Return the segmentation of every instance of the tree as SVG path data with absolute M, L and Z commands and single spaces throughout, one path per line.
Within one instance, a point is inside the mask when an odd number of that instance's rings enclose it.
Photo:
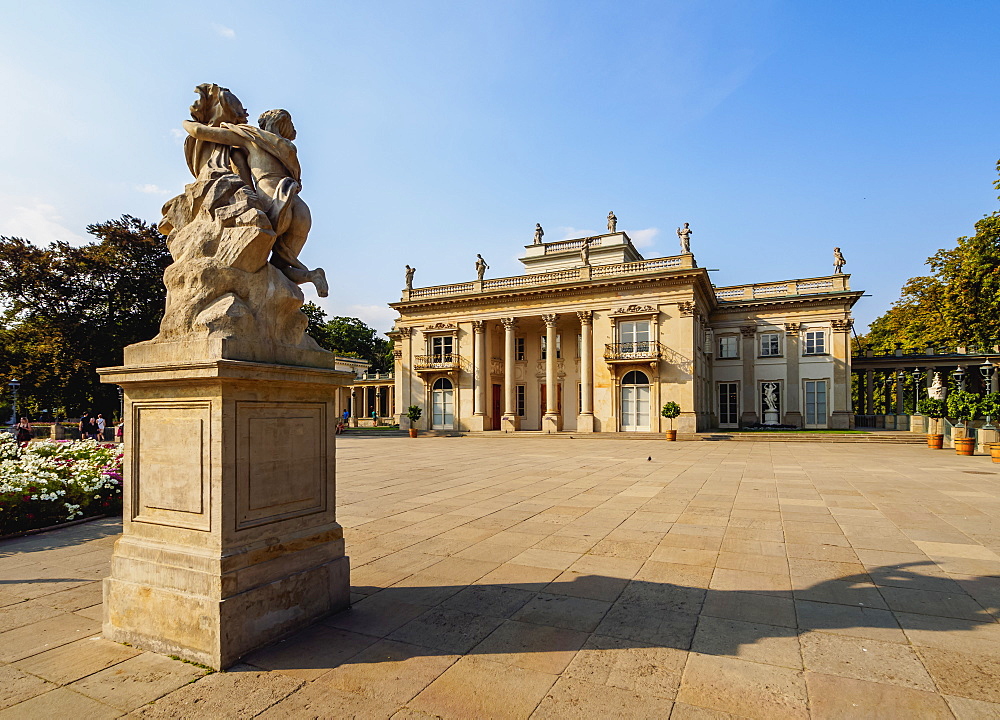
M 378 331 L 356 318 L 337 316 L 328 318 L 325 312 L 314 303 L 308 303 L 303 306 L 303 311 L 309 318 L 309 325 L 307 331 L 323 348 L 339 354 L 362 358 L 370 363 L 372 371 L 383 372 L 389 371 L 393 368 L 392 342 L 386 338 L 380 337 Z
M 117 407 L 117 389 L 100 384 L 95 368 L 121 364 L 124 346 L 151 338 L 157 333 L 166 295 L 161 276 L 171 261 L 164 236 L 142 220 L 126 215 L 119 219 L 88 226 L 87 230 L 97 241 L 77 248 L 60 241 L 42 249 L 21 238 L 0 237 L 0 304 L 4 308 L 0 321 L 0 371 L 21 380 L 20 398 L 29 412 L 36 413 L 41 409 L 72 414 L 91 407 L 101 413 Z
M 910 348 L 945 345 L 965 345 L 990 346 L 1000 341 L 1000 209 L 980 219 L 975 225 L 976 235 L 958 238 L 954 248 L 940 250 L 926 261 L 932 271 L 932 275 L 912 278 L 902 288 L 901 296 L 888 311 L 873 322 L 868 333 L 860 339 L 860 346 L 877 351 L 890 351 L 898 343 Z M 1000 179 L 993 186 L 1000 191 Z

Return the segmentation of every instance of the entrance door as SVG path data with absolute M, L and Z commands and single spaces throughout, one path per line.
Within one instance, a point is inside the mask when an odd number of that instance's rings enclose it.
M 492 402 L 491 425 L 491 430 L 501 430 L 502 401 L 502 389 L 500 384 L 492 384 Z
M 439 378 L 432 387 L 432 429 L 453 429 L 454 422 L 453 411 L 454 413 L 453 386 L 450 380 L 446 378 Z
M 718 383 L 718 414 L 720 427 L 736 427 L 739 421 L 738 412 L 738 384 L 734 382 L 730 383 Z
M 630 371 L 624 376 L 621 387 L 621 426 L 623 431 L 650 431 L 650 390 L 648 377 L 642 371 Z
M 827 419 L 827 380 L 805 381 L 805 428 L 826 428 L 828 424 Z

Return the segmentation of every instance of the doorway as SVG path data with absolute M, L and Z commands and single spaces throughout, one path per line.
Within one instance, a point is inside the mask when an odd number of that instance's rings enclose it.
M 650 389 L 648 376 L 640 371 L 629 371 L 623 378 L 621 386 L 621 430 L 629 432 L 650 431 Z
M 827 380 L 810 381 L 806 380 L 804 384 L 805 396 L 805 418 L 804 427 L 809 428 L 824 429 L 828 426 L 827 417 Z
M 454 423 L 454 391 L 452 382 L 447 378 L 440 378 L 432 385 L 432 429 L 453 429 Z
M 502 400 L 502 388 L 500 384 L 492 384 L 491 427 L 492 430 L 501 430 Z

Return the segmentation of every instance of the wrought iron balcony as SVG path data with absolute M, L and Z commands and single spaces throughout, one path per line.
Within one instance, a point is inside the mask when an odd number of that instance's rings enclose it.
M 604 356 L 607 363 L 614 363 L 640 361 L 650 361 L 662 359 L 664 350 L 662 344 L 657 341 L 639 341 L 635 342 L 615 343 L 606 344 Z
M 414 369 L 419 372 L 436 372 L 457 370 L 461 369 L 467 364 L 460 354 L 440 354 L 420 355 L 414 357 Z

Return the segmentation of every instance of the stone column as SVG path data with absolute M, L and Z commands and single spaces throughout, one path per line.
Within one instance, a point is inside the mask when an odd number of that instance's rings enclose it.
M 544 314 L 542 317 L 546 327 L 546 359 L 545 363 L 546 383 L 546 406 L 542 424 L 543 432 L 550 433 L 559 431 L 560 417 L 558 410 L 558 398 L 556 344 L 557 330 L 556 326 L 558 314 Z
M 502 428 L 504 432 L 513 432 L 519 429 L 520 420 L 517 414 L 515 391 L 515 338 L 516 318 L 510 317 L 501 319 L 505 332 L 504 371 L 504 403 L 502 421 Z
M 801 356 L 800 341 L 800 323 L 785 323 L 785 344 L 786 378 L 783 402 L 783 423 L 799 427 L 803 427 L 803 422 L 800 392 L 800 360 Z
M 594 360 L 593 337 L 593 314 L 591 310 L 577 312 L 581 327 L 581 352 L 580 365 L 581 387 L 581 402 L 579 415 L 577 421 L 577 432 L 584 433 L 592 433 L 594 429 L 593 398 L 593 366 Z
M 757 398 L 757 390 L 754 371 L 756 355 L 755 348 L 756 325 L 748 325 L 741 327 L 742 339 L 741 355 L 742 373 L 742 402 L 741 425 L 751 425 L 760 421 L 756 412 Z
M 470 426 L 473 431 L 485 431 L 486 411 L 486 387 L 489 376 L 486 355 L 485 320 L 473 320 L 474 352 L 474 412 Z
M 843 320 L 832 320 L 833 333 L 831 353 L 833 361 L 833 387 L 828 399 L 829 406 L 832 410 L 830 414 L 830 427 L 834 429 L 849 429 L 853 427 L 854 421 L 850 381 L 850 371 L 851 357 L 849 336 L 854 320 L 847 317 Z
M 873 415 L 878 414 L 874 404 L 874 371 L 870 369 L 865 372 L 865 384 L 864 388 L 865 398 L 865 411 L 867 415 Z
M 406 414 L 409 406 L 414 404 L 412 396 L 412 344 L 411 339 L 412 331 L 411 327 L 400 327 L 399 332 L 401 348 L 394 350 L 395 360 L 395 379 L 397 406 L 397 419 L 400 429 L 409 429 L 411 424 Z

